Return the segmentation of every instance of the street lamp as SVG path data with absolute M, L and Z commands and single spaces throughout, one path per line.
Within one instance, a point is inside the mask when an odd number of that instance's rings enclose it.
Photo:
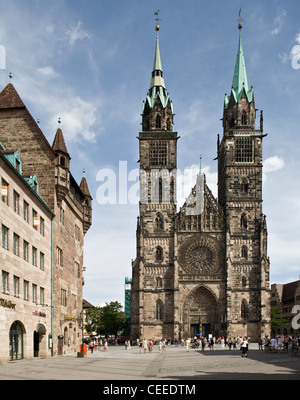
M 82 329 L 82 345 L 81 352 L 77 352 L 77 357 L 83 358 L 84 356 L 84 311 L 82 310 L 78 316 L 77 319 L 78 326 Z

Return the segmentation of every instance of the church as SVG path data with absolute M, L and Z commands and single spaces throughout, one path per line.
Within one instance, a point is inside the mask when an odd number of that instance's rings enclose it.
M 139 135 L 140 191 L 139 212 L 136 235 L 137 248 L 136 257 L 132 264 L 131 313 L 131 339 L 168 339 L 175 340 L 199 335 L 203 336 L 228 337 L 247 336 L 256 339 L 270 334 L 270 298 L 269 275 L 270 263 L 267 253 L 267 233 L 266 218 L 262 211 L 262 172 L 263 122 L 263 112 L 259 113 L 258 130 L 256 126 L 256 112 L 253 87 L 248 84 L 242 41 L 242 25 L 240 21 L 238 49 L 230 95 L 225 94 L 222 123 L 223 127 L 222 138 L 217 137 L 218 189 L 218 198 L 214 197 L 206 182 L 205 175 L 200 171 L 190 195 L 178 211 L 176 201 L 176 181 L 178 133 L 173 131 L 173 105 L 166 89 L 161 62 L 157 24 L 155 55 L 150 88 L 143 103 L 142 120 L 142 129 Z

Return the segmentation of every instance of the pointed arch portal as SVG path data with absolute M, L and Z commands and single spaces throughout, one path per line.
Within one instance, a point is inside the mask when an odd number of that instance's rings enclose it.
M 218 302 L 214 294 L 209 289 L 204 286 L 200 286 L 195 289 L 188 295 L 184 304 L 183 315 L 183 337 L 193 337 L 197 335 L 203 336 L 208 338 L 209 333 L 216 337 L 218 335 L 220 330 L 218 324 L 219 319 L 218 316 Z

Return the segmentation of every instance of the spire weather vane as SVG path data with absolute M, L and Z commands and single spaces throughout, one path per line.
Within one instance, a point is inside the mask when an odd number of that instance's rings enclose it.
M 159 18 L 158 17 L 160 10 L 157 10 L 154 14 L 156 22 L 155 30 L 158 31 L 159 31 L 159 26 L 158 21 L 163 20 Z
M 243 25 L 243 23 L 242 25 L 243 19 L 241 17 L 241 8 L 240 8 L 239 12 L 238 16 L 239 14 L 239 19 L 237 20 L 239 23 L 238 28 L 241 29 L 242 29 Z

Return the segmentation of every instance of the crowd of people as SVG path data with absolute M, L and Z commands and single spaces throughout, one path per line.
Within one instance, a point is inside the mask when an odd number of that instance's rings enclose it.
M 272 337 L 266 336 L 263 340 L 262 338 L 258 338 L 258 345 L 260 350 L 264 350 L 267 352 L 269 351 L 274 353 L 275 352 L 288 352 L 289 348 L 293 350 L 298 350 L 300 347 L 300 337 L 288 335 L 277 335 L 275 336 L 270 336 Z
M 228 347 L 229 350 L 241 350 L 241 357 L 247 357 L 249 346 L 251 342 L 249 337 L 244 337 L 240 336 L 227 338 L 221 337 L 214 337 L 210 334 L 208 338 L 204 337 L 196 336 L 194 338 L 176 339 L 173 341 L 170 339 L 155 341 L 151 339 L 137 339 L 136 343 L 140 353 L 152 353 L 154 345 L 158 345 L 159 352 L 163 352 L 167 346 L 172 345 L 185 347 L 187 352 L 189 352 L 190 348 L 199 349 L 203 351 L 206 349 L 213 350 L 216 344 L 224 348 Z M 293 351 L 300 349 L 300 335 L 299 337 L 287 335 L 278 335 L 276 336 L 266 336 L 263 338 L 259 337 L 257 340 L 259 350 L 263 350 L 273 352 L 287 352 L 290 347 Z M 94 350 L 107 351 L 108 349 L 108 343 L 107 339 L 98 338 L 90 341 L 88 347 L 92 354 Z M 131 350 L 131 343 L 128 338 L 125 342 L 125 350 Z

